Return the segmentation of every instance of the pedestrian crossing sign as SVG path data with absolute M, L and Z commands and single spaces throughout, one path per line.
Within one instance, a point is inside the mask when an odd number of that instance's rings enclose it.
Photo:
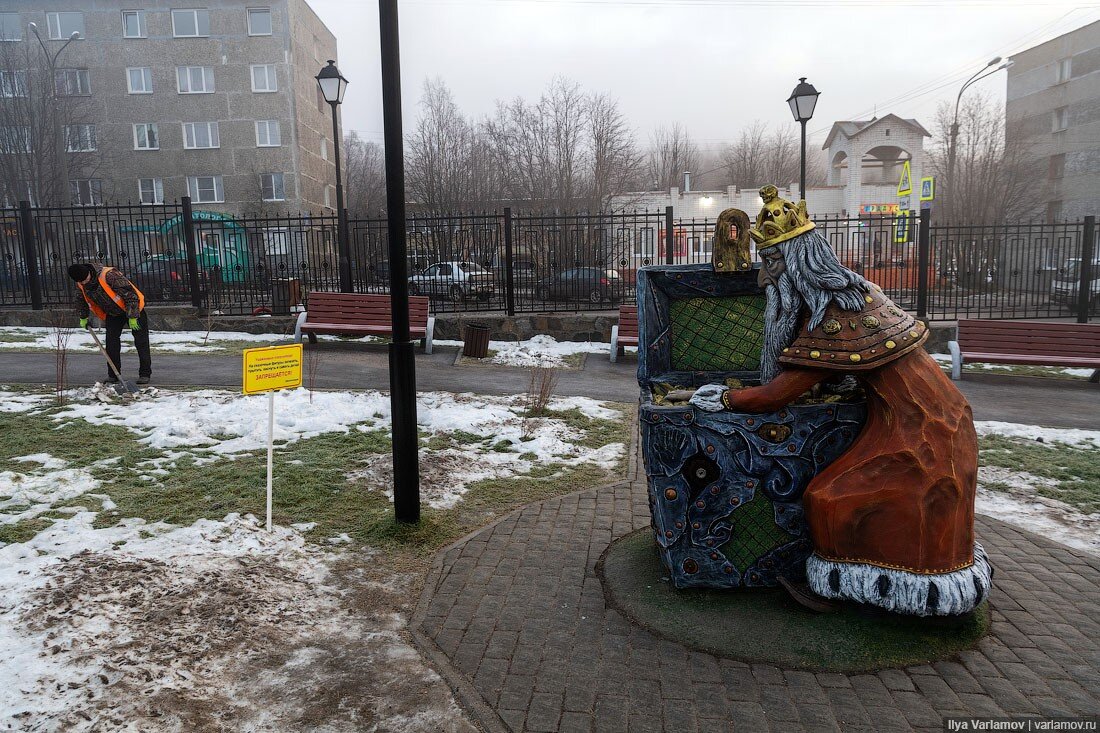
M 900 196 L 910 194 L 912 190 L 911 180 L 912 179 L 910 163 L 907 159 L 903 164 L 903 167 L 896 194 Z
M 909 241 L 909 232 L 910 212 L 903 210 L 898 212 L 898 216 L 895 219 L 895 236 L 894 241 L 897 243 L 904 243 Z
M 919 200 L 922 201 L 930 201 L 934 199 L 934 177 L 923 177 L 921 180 L 921 190 Z

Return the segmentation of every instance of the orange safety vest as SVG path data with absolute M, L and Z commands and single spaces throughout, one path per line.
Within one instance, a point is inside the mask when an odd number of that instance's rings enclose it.
M 101 288 L 114 303 L 125 313 L 126 309 L 125 301 L 108 284 L 106 278 L 108 272 L 115 268 L 110 267 L 104 267 L 101 272 L 98 279 Z M 82 293 L 92 312 L 101 320 L 105 320 L 107 316 L 104 310 L 90 299 L 85 291 L 83 283 L 76 283 Z M 144 309 L 145 301 L 143 293 L 135 286 L 131 284 L 139 299 L 139 312 Z

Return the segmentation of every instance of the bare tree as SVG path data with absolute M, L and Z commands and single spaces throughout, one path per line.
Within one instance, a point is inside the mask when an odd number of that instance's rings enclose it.
M 606 95 L 594 94 L 587 99 L 587 134 L 591 160 L 591 168 L 587 188 L 588 210 L 601 211 L 607 208 L 612 197 L 624 191 L 634 188 L 641 166 L 641 158 L 632 132 L 618 107 L 617 101 Z
M 719 157 L 732 184 L 744 188 L 756 187 L 768 183 L 783 186 L 798 180 L 800 173 L 800 148 L 798 136 L 793 130 L 782 128 L 770 132 L 764 123 L 758 120 L 742 131 L 736 142 L 726 147 Z M 824 174 L 812 150 L 808 150 L 807 161 L 807 186 L 824 184 Z
M 1036 163 L 1028 158 L 1025 145 L 1020 142 L 1006 143 L 1004 109 L 987 95 L 973 94 L 960 107 L 958 136 L 953 181 L 949 175 L 950 133 L 954 109 L 946 102 L 941 103 L 936 114 L 936 144 L 929 153 L 932 170 L 941 186 L 934 209 L 939 219 L 954 223 L 981 224 L 1003 221 L 1019 211 L 1026 199 L 1028 182 L 1036 175 Z
M 376 216 L 385 209 L 386 201 L 384 148 L 377 143 L 361 139 L 356 132 L 352 131 L 346 135 L 344 140 L 345 152 L 344 172 L 346 183 L 347 196 L 346 200 L 349 211 L 358 216 Z
M 424 210 L 434 212 L 455 211 L 473 206 L 484 200 L 488 192 L 486 182 L 479 178 L 484 169 L 482 165 L 474 165 L 477 152 L 482 149 L 477 127 L 464 117 L 455 103 L 450 91 L 440 79 L 425 81 L 421 99 L 422 116 L 407 141 L 406 168 L 408 195 Z
M 682 174 L 687 171 L 697 170 L 699 166 L 699 154 L 698 147 L 681 124 L 676 122 L 670 127 L 658 127 L 650 137 L 648 177 L 657 189 L 666 189 L 681 185 Z
M 95 127 L 83 122 L 89 102 L 86 70 L 62 68 L 63 58 L 60 48 L 52 57 L 31 38 L 18 42 L 0 43 L 0 198 L 11 206 L 20 200 L 29 200 L 41 205 L 68 204 L 71 198 L 70 181 L 95 179 L 96 172 L 105 162 L 96 140 Z M 103 192 L 85 183 L 83 194 L 101 197 Z

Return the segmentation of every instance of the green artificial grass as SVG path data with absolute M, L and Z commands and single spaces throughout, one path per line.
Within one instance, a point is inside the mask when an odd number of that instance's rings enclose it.
M 660 636 L 685 645 L 739 661 L 769 663 L 786 668 L 856 673 L 943 660 L 975 645 L 989 630 L 990 616 L 987 602 L 971 615 L 955 619 L 921 619 L 844 606 L 842 611 L 818 615 L 799 606 L 782 588 L 715 590 L 696 589 L 676 590 L 667 579 L 667 570 L 660 561 L 651 529 L 643 529 L 614 542 L 599 564 L 607 597 L 631 619 Z

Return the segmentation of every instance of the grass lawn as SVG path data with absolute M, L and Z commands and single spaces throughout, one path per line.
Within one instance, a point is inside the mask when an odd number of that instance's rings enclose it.
M 1040 443 L 1018 438 L 993 435 L 979 437 L 979 464 L 1048 479 L 1040 482 L 1029 481 L 1032 490 L 1039 495 L 1066 503 L 1087 514 L 1100 511 L 1100 449 L 1056 443 Z M 1020 494 L 1020 488 L 1003 482 L 994 481 L 983 483 L 986 488 Z
M 331 432 L 276 447 L 274 458 L 274 522 L 281 525 L 316 523 L 305 533 L 308 540 L 327 547 L 329 539 L 346 534 L 354 545 L 367 545 L 427 559 L 435 550 L 526 503 L 617 480 L 625 469 L 626 453 L 614 469 L 591 464 L 535 463 L 530 472 L 474 481 L 452 509 L 423 508 L 421 523 L 412 527 L 394 523 L 392 503 L 380 491 L 365 489 L 362 482 L 348 476 L 365 462 L 391 452 L 388 429 L 351 429 L 347 433 Z M 139 440 L 140 436 L 123 427 L 88 423 L 81 419 L 56 420 L 57 407 L 34 414 L 0 413 L 0 470 L 26 474 L 34 465 L 14 458 L 44 452 L 68 462 L 68 468 L 84 468 L 103 485 L 93 493 L 107 494 L 116 507 L 98 513 L 96 526 L 109 526 L 128 516 L 186 526 L 201 518 L 220 519 L 232 511 L 262 517 L 265 511 L 266 452 L 259 450 L 211 459 L 204 449 L 182 448 L 182 455 L 151 448 Z M 615 442 L 629 446 L 633 419 L 632 406 L 614 405 L 623 419 L 587 418 L 580 410 L 550 411 L 541 418 L 561 421 L 572 443 L 582 448 L 598 448 Z M 473 456 L 504 452 L 523 453 L 523 444 L 502 443 L 489 436 L 457 430 L 421 436 L 421 468 L 427 467 L 439 452 L 462 448 Z M 97 512 L 102 501 L 83 495 L 54 504 L 46 513 L 0 528 L 0 542 L 22 541 L 48 525 L 49 519 L 80 505 Z

